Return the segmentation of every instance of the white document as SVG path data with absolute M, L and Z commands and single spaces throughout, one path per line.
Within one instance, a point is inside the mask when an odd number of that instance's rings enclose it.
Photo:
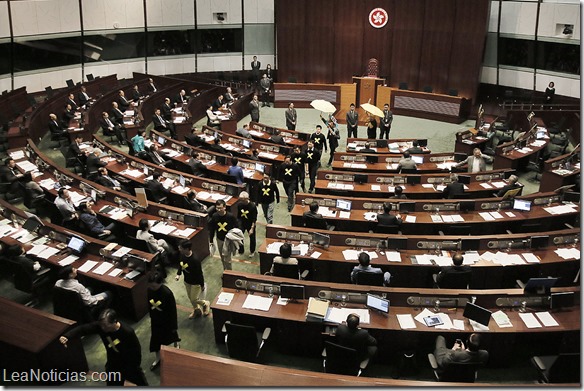
M 439 215 L 432 214 L 431 217 L 432 222 L 436 223 L 440 223 L 443 222 L 442 217 Z
M 444 313 L 439 313 L 435 314 L 438 315 L 444 324 L 435 326 L 436 329 L 443 329 L 448 330 L 452 328 L 453 328 L 453 324 L 448 314 Z
M 434 185 L 432 184 L 426 183 L 428 184 L 422 184 L 422 186 L 423 188 L 434 189 Z
M 426 326 L 426 324 L 423 320 L 423 318 L 435 315 L 435 313 L 426 308 L 419 313 L 419 314 L 414 317 L 415 320 L 419 322 L 423 325 Z
M 351 212 L 349 211 L 339 211 L 339 218 L 346 219 L 350 219 L 351 215 Z
M 364 215 L 364 219 L 368 221 L 377 221 L 377 213 L 373 212 L 365 212 Z
M 23 150 L 16 150 L 18 151 L 11 152 L 9 153 L 10 157 L 14 160 L 17 160 L 25 158 L 25 154 Z
M 48 259 L 52 256 L 60 251 L 58 248 L 56 248 L 48 247 L 44 250 L 39 254 L 38 253 L 38 257 L 44 259 Z
M 49 246 L 47 246 L 42 244 L 40 245 L 35 245 L 25 253 L 33 255 L 37 256 Z
M 277 300 L 276 304 L 279 305 L 287 305 L 287 304 L 289 300 L 290 299 L 279 297 Z
M 546 312 L 538 312 L 535 314 L 541 323 L 546 327 L 550 327 L 559 326 L 559 324 L 552 316 L 549 312 L 545 311 Z
M 61 266 L 66 266 L 71 264 L 75 262 L 79 257 L 75 255 L 70 255 L 68 256 L 57 263 Z
M 465 221 L 463 217 L 461 215 L 455 214 L 456 215 L 451 215 L 453 221 L 456 222 L 463 222 Z
M 132 249 L 133 248 L 126 247 L 122 247 L 112 254 L 112 256 L 117 257 L 121 257 L 125 255 L 131 251 Z
M 109 275 L 107 276 L 115 277 L 119 276 L 123 271 L 123 270 L 119 268 L 115 268 L 107 274 Z
M 472 265 L 480 259 L 480 256 L 478 252 L 474 251 L 469 251 L 464 254 L 464 258 L 463 263 L 465 265 Z
M 436 257 L 433 255 L 423 254 L 419 254 L 421 255 L 416 255 L 415 260 L 416 258 L 416 263 L 419 265 L 432 265 L 432 261 L 430 261 Z
M 218 296 L 216 304 L 219 305 L 227 306 L 230 305 L 234 297 L 234 295 L 233 293 L 225 292 L 221 292 Z
M 175 235 L 187 238 L 188 237 L 193 233 L 197 230 L 196 229 L 190 228 L 186 228 L 182 230 L 176 230 L 178 231 L 174 232 Z
M 87 260 L 83 265 L 78 268 L 78 271 L 83 272 L 89 272 L 92 268 L 96 266 L 98 262 L 97 261 L 93 261 Z
M 505 214 L 509 217 L 516 217 L 516 215 L 512 212 L 505 212 Z
M 533 313 L 519 313 L 519 315 L 522 320 L 527 328 L 540 328 L 542 327 L 540 323 L 538 322 Z
M 470 323 L 474 331 L 489 331 L 489 330 L 488 326 L 485 326 L 475 321 L 469 319 L 469 323 Z
M 381 186 L 379 185 L 371 185 L 371 190 L 374 191 L 381 191 Z
M 309 256 L 314 259 L 318 259 L 322 254 L 322 253 L 317 251 L 313 251 L 313 253 Z
M 497 188 L 501 188 L 507 185 L 506 184 L 506 183 L 502 181 L 498 181 L 496 182 L 492 182 L 491 184 Z
M 151 228 L 151 232 L 153 232 L 165 234 L 169 234 L 177 229 L 176 228 L 176 227 L 169 225 L 165 223 L 159 223 L 155 226 Z
M 395 251 L 386 251 L 385 253 L 386 257 L 389 262 L 401 262 L 401 255 L 399 252 Z
M 187 193 L 190 189 L 188 187 L 184 187 L 179 185 L 180 186 L 176 186 L 173 188 L 172 189 L 173 192 L 183 195 Z
M 280 247 L 285 243 L 281 242 L 274 242 L 267 245 L 267 252 L 271 254 L 279 254 L 279 251 Z
M 244 308 L 265 311 L 269 311 L 271 305 L 273 301 L 273 298 L 252 295 L 248 295 L 242 306 Z
M 434 259 L 435 263 L 439 266 L 443 267 L 452 265 L 452 259 L 449 257 L 443 256 L 439 256 L 435 258 Z
M 522 254 L 521 254 L 525 260 L 529 263 L 539 263 L 540 261 L 540 260 L 537 256 L 532 253 L 524 253 Z
M 454 329 L 463 331 L 465 330 L 464 321 L 464 320 L 457 319 L 453 319 L 452 321 Z
M 354 313 L 358 315 L 360 319 L 360 323 L 366 324 L 370 324 L 370 315 L 368 309 L 344 308 L 334 307 L 330 306 L 325 319 L 327 321 L 340 324 L 346 321 L 348 315 Z
M 503 216 L 498 212 L 494 211 L 489 213 L 492 214 L 490 215 L 496 219 L 500 219 L 505 217 Z
M 453 221 L 452 217 L 449 215 L 444 215 L 442 216 L 443 222 L 448 223 L 452 223 Z
M 489 213 L 487 212 L 480 212 L 479 215 L 486 221 L 492 221 L 496 219 Z
M 411 314 L 396 314 L 397 319 L 401 329 L 415 329 L 416 325 L 413 318 Z
M 416 221 L 416 216 L 411 215 L 407 215 L 405 218 L 405 222 L 411 223 L 415 223 Z
M 495 321 L 500 328 L 506 328 L 513 327 L 513 326 L 507 314 L 500 310 L 491 314 L 491 316 Z
M 112 263 L 106 262 L 102 262 L 99 266 L 92 271 L 94 273 L 99 275 L 103 275 L 107 272 L 114 266 Z
M 577 248 L 560 248 L 555 250 L 556 254 L 564 259 L 569 259 L 576 258 L 576 259 L 580 258 L 580 250 Z
M 345 260 L 349 261 L 350 260 L 356 260 L 358 259 L 359 251 L 356 250 L 346 249 L 342 251 Z

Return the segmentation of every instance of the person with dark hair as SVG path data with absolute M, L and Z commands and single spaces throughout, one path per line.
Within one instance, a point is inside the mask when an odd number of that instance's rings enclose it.
M 212 103 L 212 107 L 213 111 L 217 111 L 222 108 L 225 103 L 224 97 L 221 93 L 216 100 Z
M 321 154 L 319 150 L 315 148 L 313 141 L 308 141 L 307 145 L 307 149 L 305 152 L 305 175 L 309 176 L 310 180 L 310 184 L 308 192 L 313 193 L 316 182 L 317 171 L 320 163 Z
M 201 155 L 200 153 L 196 151 L 192 151 L 191 157 L 188 162 L 188 164 L 191 169 L 191 173 L 196 176 L 201 177 L 207 177 L 209 171 L 207 167 L 202 163 L 201 159 Z
M 63 217 L 63 221 L 62 225 L 68 228 L 74 226 L 78 220 L 79 216 L 69 193 L 69 190 L 64 187 L 60 187 L 58 191 L 58 195 L 54 202 L 55 205 Z
M 244 183 L 244 173 L 242 168 L 238 165 L 239 159 L 236 157 L 232 157 L 231 160 L 231 165 L 228 170 L 227 174 L 235 178 L 237 184 L 240 185 Z
M 249 139 L 251 139 L 253 138 L 250 132 L 249 131 L 249 125 L 247 124 L 245 124 L 242 126 L 243 127 L 236 130 L 236 135 Z
M 155 272 L 149 276 L 148 284 L 147 297 L 151 322 L 151 335 L 149 347 L 150 351 L 155 353 L 156 357 L 155 361 L 149 366 L 151 371 L 155 370 L 160 364 L 160 349 L 162 345 L 168 345 L 172 343 L 175 347 L 179 348 L 180 339 L 178 333 L 178 325 L 176 301 L 171 289 L 164 285 L 164 278 L 162 274 Z
M 78 293 L 82 300 L 85 306 L 97 308 L 99 314 L 99 311 L 110 306 L 112 296 L 111 292 L 106 291 L 93 295 L 91 291 L 83 285 L 76 279 L 77 275 L 77 269 L 69 265 L 64 267 L 59 271 L 58 276 L 59 280 L 56 281 L 55 285 L 56 287 L 72 291 Z
M 408 148 L 407 151 L 411 154 L 417 154 L 422 153 L 425 151 L 420 147 L 419 146 L 419 141 L 415 140 L 412 143 L 412 147 Z
M 210 152 L 214 152 L 220 154 L 228 154 L 228 153 L 225 148 L 220 145 L 221 140 L 218 136 L 218 138 L 214 138 L 207 146 L 207 148 Z M 259 158 L 255 159 L 259 161 Z
M 214 245 L 214 239 L 217 235 L 217 249 L 223 264 L 224 270 L 232 270 L 231 259 L 231 253 L 225 248 L 225 237 L 230 230 L 234 228 L 239 228 L 237 218 L 227 211 L 226 202 L 221 199 L 216 201 L 215 206 L 215 212 L 208 221 L 209 237 L 211 252 L 212 256 L 215 250 Z
M 14 244 L 9 246 L 6 250 L 6 256 L 10 261 L 20 265 L 24 267 L 27 273 L 27 274 L 31 275 L 41 270 L 42 267 L 38 261 L 34 261 L 27 257 L 25 250 L 22 244 Z
M 173 105 L 172 107 L 170 98 L 166 97 L 162 106 L 161 107 L 161 115 L 163 119 L 169 123 L 172 121 Z
M 544 93 L 544 104 L 545 104 L 547 108 L 551 108 L 551 105 L 553 102 L 555 94 L 555 86 L 554 82 L 550 82 Z
M 154 82 L 152 78 L 149 78 L 148 81 L 147 90 L 149 94 L 149 95 L 157 91 L 157 87 L 156 87 Z
M 192 210 L 197 212 L 206 213 L 207 209 L 205 205 L 201 204 L 196 198 L 197 194 L 195 190 L 189 190 L 187 193 L 186 197 L 186 201 L 188 205 L 188 209 Z
M 287 196 L 287 200 L 288 212 L 291 212 L 294 206 L 294 201 L 295 195 L 298 190 L 299 173 L 299 169 L 297 165 L 291 163 L 291 156 L 287 155 L 284 161 L 279 168 L 279 177 L 283 184 L 284 189 Z
M 83 138 L 81 134 L 76 134 L 75 137 L 74 142 L 69 145 L 68 150 L 69 156 L 67 157 L 75 157 L 84 161 L 86 157 L 84 152 L 82 151 L 81 146 Z
M 206 111 L 207 121 L 207 125 L 208 127 L 219 128 L 221 124 L 221 122 L 218 115 L 213 111 L 213 107 L 210 103 L 209 105 L 208 103 Z
M 152 176 L 152 179 L 146 183 L 146 187 L 150 190 L 154 199 L 153 202 L 158 202 L 162 199 L 170 194 L 171 190 L 166 188 L 163 184 L 164 178 L 160 172 L 155 171 Z
M 314 133 L 312 133 L 309 140 L 312 142 L 314 147 L 319 153 L 321 156 L 322 154 L 323 148 L 326 153 L 327 149 L 326 137 L 322 132 L 322 126 L 320 125 L 316 125 L 316 129 Z
M 275 206 L 275 204 L 280 202 L 280 197 L 279 190 L 275 181 L 274 182 L 268 174 L 264 173 L 263 180 L 259 183 L 258 188 L 258 195 L 257 199 L 262 208 L 267 224 L 273 224 L 273 217 Z
M 75 117 L 75 113 L 70 104 L 67 104 L 63 112 L 61 117 L 62 123 L 64 126 L 68 128 L 70 123 Z
M 356 281 L 356 277 L 357 273 L 361 272 L 376 273 L 383 273 L 384 277 L 384 282 L 386 286 L 390 283 L 391 274 L 388 272 L 383 272 L 381 268 L 375 268 L 370 265 L 370 258 L 369 254 L 365 252 L 361 252 L 358 257 L 359 265 L 354 267 L 351 273 L 351 280 L 354 284 Z
M 189 319 L 193 319 L 202 316 L 200 315 L 208 316 L 210 312 L 210 302 L 200 298 L 201 294 L 205 292 L 206 287 L 202 267 L 202 260 L 196 256 L 192 249 L 192 244 L 187 240 L 182 240 L 179 245 L 180 261 L 175 280 L 179 282 L 181 275 L 184 275 L 184 283 L 189 300 L 193 308 L 193 312 L 189 315 Z
M 383 139 L 385 134 L 385 139 L 389 139 L 389 136 L 393 119 L 393 114 L 389 109 L 389 104 L 385 103 L 387 104 L 384 104 L 384 109 L 383 111 L 384 115 L 380 122 L 380 134 L 379 139 Z
M 403 159 L 399 160 L 397 169 L 399 173 L 402 169 L 412 170 L 413 169 L 417 169 L 417 167 L 416 162 L 412 160 L 410 153 L 406 150 L 403 154 Z
M 327 120 L 321 116 L 321 119 L 327 128 L 327 135 L 326 137 L 329 143 L 330 156 L 327 164 L 330 168 L 334 157 L 334 154 L 339 145 L 340 133 L 338 129 L 338 124 L 336 119 L 331 112 Z
M 106 226 L 104 226 L 98 218 L 96 212 L 92 210 L 92 206 L 94 205 L 93 201 L 89 201 L 83 202 L 78 206 L 81 212 L 79 219 L 84 224 L 85 228 L 89 230 L 92 236 L 97 237 L 108 242 L 115 242 L 116 238 L 113 232 L 115 230 L 116 226 L 114 222 L 111 223 Z
M 297 113 L 293 103 L 289 103 L 288 110 L 286 110 L 285 114 L 286 126 L 288 130 L 295 130 L 296 128 L 297 117 Z
M 260 114 L 260 107 L 257 94 L 254 94 L 252 99 L 249 104 L 250 114 L 252 123 L 253 122 L 259 122 Z
M 137 154 L 145 151 L 145 130 L 141 129 L 139 131 L 138 129 L 136 136 L 135 136 L 131 139 L 133 151 Z
M 79 104 L 83 107 L 88 107 L 88 104 L 92 103 L 94 100 L 88 94 L 85 86 L 81 86 L 81 90 L 78 94 L 78 98 Z
M 158 252 L 167 255 L 171 253 L 172 249 L 168 243 L 163 239 L 156 239 L 150 231 L 151 225 L 148 219 L 142 218 L 139 222 L 139 230 L 137 231 L 136 238 L 145 241 L 151 253 L 156 253 Z
M 399 186 L 395 186 L 394 191 L 394 195 L 388 198 L 393 199 L 407 199 L 407 196 L 403 194 L 403 187 L 398 185 Z
M 270 142 L 280 145 L 286 145 L 286 143 L 279 130 L 278 129 L 274 129 L 274 133 L 270 136 Z
M 459 177 L 455 174 L 450 174 L 450 183 L 446 185 L 446 186 L 443 190 L 443 198 L 452 199 L 459 198 L 464 195 L 465 191 L 463 183 L 459 182 Z
M 119 321 L 116 311 L 112 309 L 106 309 L 101 313 L 98 321 L 78 326 L 64 333 L 59 340 L 66 348 L 69 340 L 73 338 L 95 334 L 99 334 L 101 338 L 107 353 L 107 361 L 104 369 L 111 375 L 107 377 L 107 386 L 122 386 L 126 380 L 140 386 L 149 386 L 141 366 L 141 349 L 140 342 L 132 328 Z M 118 377 L 114 374 L 119 373 Z
M 5 165 L 1 169 L 1 175 L 3 183 L 10 183 L 10 186 L 8 192 L 14 194 L 20 193 L 19 182 L 23 178 L 23 174 L 16 169 L 16 165 L 14 159 L 9 157 L 4 160 Z
M 319 205 L 317 201 L 312 201 L 309 206 L 309 210 L 303 213 L 303 217 L 304 225 L 309 228 L 323 229 L 328 229 L 328 225 L 326 221 L 322 215 L 318 213 Z
M 347 113 L 346 117 L 347 131 L 347 138 L 351 138 L 352 137 L 357 138 L 358 123 L 359 117 L 358 113 L 355 109 L 355 105 L 356 104 L 352 103 L 350 105 L 350 109 Z
M 267 76 L 267 74 L 263 74 L 262 78 L 259 83 L 261 89 L 262 95 L 262 107 L 266 106 L 270 107 L 270 101 L 271 85 L 271 81 Z
M 125 96 L 125 92 L 123 90 L 119 90 L 118 97 L 117 101 L 121 111 L 124 112 L 129 109 L 130 105 L 130 103 Z
M 252 151 L 252 155 L 248 158 L 251 160 L 256 161 L 260 161 L 259 154 L 260 153 L 258 149 L 256 148 L 255 147 Z
M 200 146 L 204 145 L 204 141 L 201 137 L 202 132 L 200 128 L 196 127 L 193 127 L 190 134 L 185 135 L 184 137 L 187 144 L 194 146 Z
M 439 286 L 441 281 L 443 281 L 446 275 L 462 274 L 471 271 L 471 266 L 467 265 L 463 265 L 463 254 L 457 253 L 452 256 L 453 266 L 446 266 L 442 267 L 440 271 L 436 277 L 436 282 Z
M 44 197 L 44 192 L 42 188 L 33 180 L 31 172 L 27 172 L 23 174 L 22 181 L 24 185 L 24 189 L 26 193 L 31 199 L 35 200 L 41 197 Z
M 76 103 L 74 94 L 72 93 L 70 93 L 65 103 L 66 105 L 70 105 L 74 110 L 78 110 L 79 109 L 79 105 Z
M 161 111 L 158 107 L 152 117 L 153 126 L 154 124 L 154 129 L 160 132 L 164 132 L 169 131 L 172 139 L 176 139 L 176 133 L 174 124 L 170 121 L 166 120 L 161 116 Z
M 279 256 L 274 257 L 272 265 L 270 270 L 270 274 L 274 274 L 274 264 L 276 263 L 280 264 L 293 265 L 298 265 L 298 259 L 291 257 L 292 251 L 292 247 L 290 243 L 285 243 L 280 246 L 279 252 Z
M 363 153 L 376 153 L 376 151 L 372 148 L 371 147 L 371 142 L 366 142 L 364 146 L 365 147 L 358 152 Z
M 101 128 L 103 133 L 107 135 L 115 134 L 121 146 L 124 144 L 124 137 L 122 132 L 123 128 L 121 124 L 113 119 L 113 121 L 107 111 L 102 113 L 102 117 L 99 122 Z
M 346 323 L 338 326 L 335 334 L 340 345 L 348 348 L 355 349 L 357 354 L 358 359 L 360 362 L 366 359 L 370 359 L 377 353 L 377 342 L 375 338 L 371 336 L 367 330 L 359 328 L 360 319 L 358 315 L 354 313 L 352 313 L 347 316 Z
M 117 180 L 108 175 L 110 174 L 109 173 L 106 167 L 100 167 L 98 170 L 99 175 L 97 179 L 96 180 L 97 183 L 105 187 L 118 191 L 122 191 L 122 184 Z
M 395 215 L 391 213 L 392 208 L 392 204 L 388 202 L 383 202 L 383 208 L 384 212 L 377 214 L 377 226 L 398 226 L 402 224 L 402 220 L 399 214 Z
M 172 163 L 172 161 L 170 157 L 164 153 L 160 151 L 159 152 L 159 147 L 157 143 L 152 143 L 149 148 L 148 156 L 149 155 L 150 156 L 150 160 L 154 163 L 159 165 L 160 166 L 169 167 Z
M 240 227 L 243 232 L 248 232 L 250 241 L 249 256 L 251 258 L 255 255 L 256 245 L 256 227 L 258 211 L 257 212 L 257 207 L 254 202 L 250 201 L 248 193 L 244 191 L 239 194 L 239 200 L 237 204 L 237 218 Z M 244 254 L 244 246 L 241 246 L 239 250 L 239 254 Z
M 131 93 L 132 101 L 137 104 L 143 97 L 143 96 L 139 90 L 139 88 L 137 84 L 133 85 Z
M 293 152 L 291 156 L 292 163 L 297 166 L 298 172 L 298 181 L 303 192 L 306 192 L 305 185 L 305 173 L 306 153 L 302 152 L 299 146 L 295 146 Z
M 96 176 L 99 168 L 107 166 L 107 162 L 101 160 L 102 150 L 98 148 L 94 148 L 88 155 L 86 161 L 86 171 L 88 176 Z
M 447 348 L 445 339 L 441 334 L 437 337 L 435 346 L 434 355 L 438 364 L 441 369 L 446 369 L 451 363 L 486 363 L 488 359 L 488 352 L 480 349 L 481 336 L 477 333 L 473 333 L 469 337 L 465 344 L 459 340 L 456 341 L 451 349 Z
M 260 74 L 261 62 L 257 60 L 257 56 L 253 56 L 253 60 L 251 63 L 251 68 L 252 78 L 254 85 L 258 85 L 256 84 L 258 83 L 260 78 Z
M 376 116 L 372 115 L 371 113 L 367 112 L 367 119 L 366 123 L 367 129 L 367 138 L 370 139 L 376 139 L 377 135 L 377 123 Z

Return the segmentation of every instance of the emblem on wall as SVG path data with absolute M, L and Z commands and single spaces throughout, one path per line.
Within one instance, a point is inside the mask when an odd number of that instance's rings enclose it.
M 381 28 L 385 26 L 387 24 L 388 20 L 388 13 L 382 8 L 375 8 L 370 12 L 369 17 L 369 21 L 371 25 L 375 28 Z

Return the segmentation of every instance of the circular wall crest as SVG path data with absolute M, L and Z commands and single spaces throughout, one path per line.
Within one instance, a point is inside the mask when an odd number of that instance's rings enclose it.
M 387 24 L 388 20 L 388 13 L 382 8 L 375 8 L 370 12 L 369 17 L 369 21 L 371 25 L 375 28 L 381 28 L 385 26 Z

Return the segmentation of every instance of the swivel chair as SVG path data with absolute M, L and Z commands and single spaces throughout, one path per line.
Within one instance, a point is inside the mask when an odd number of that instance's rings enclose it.
M 322 353 L 323 361 L 323 372 L 330 373 L 355 376 L 361 376 L 362 371 L 366 369 L 369 363 L 369 358 L 362 361 L 358 361 L 356 349 L 354 349 L 342 346 L 329 341 L 325 341 L 325 347 Z
M 261 333 L 256 332 L 256 329 L 252 326 L 242 325 L 229 322 L 231 321 L 226 321 L 222 328 L 222 332 L 226 333 L 225 338 L 225 342 L 227 346 L 228 353 L 230 357 L 239 360 L 250 362 L 257 362 L 262 348 L 263 347 L 271 332 L 271 328 L 267 328 Z

